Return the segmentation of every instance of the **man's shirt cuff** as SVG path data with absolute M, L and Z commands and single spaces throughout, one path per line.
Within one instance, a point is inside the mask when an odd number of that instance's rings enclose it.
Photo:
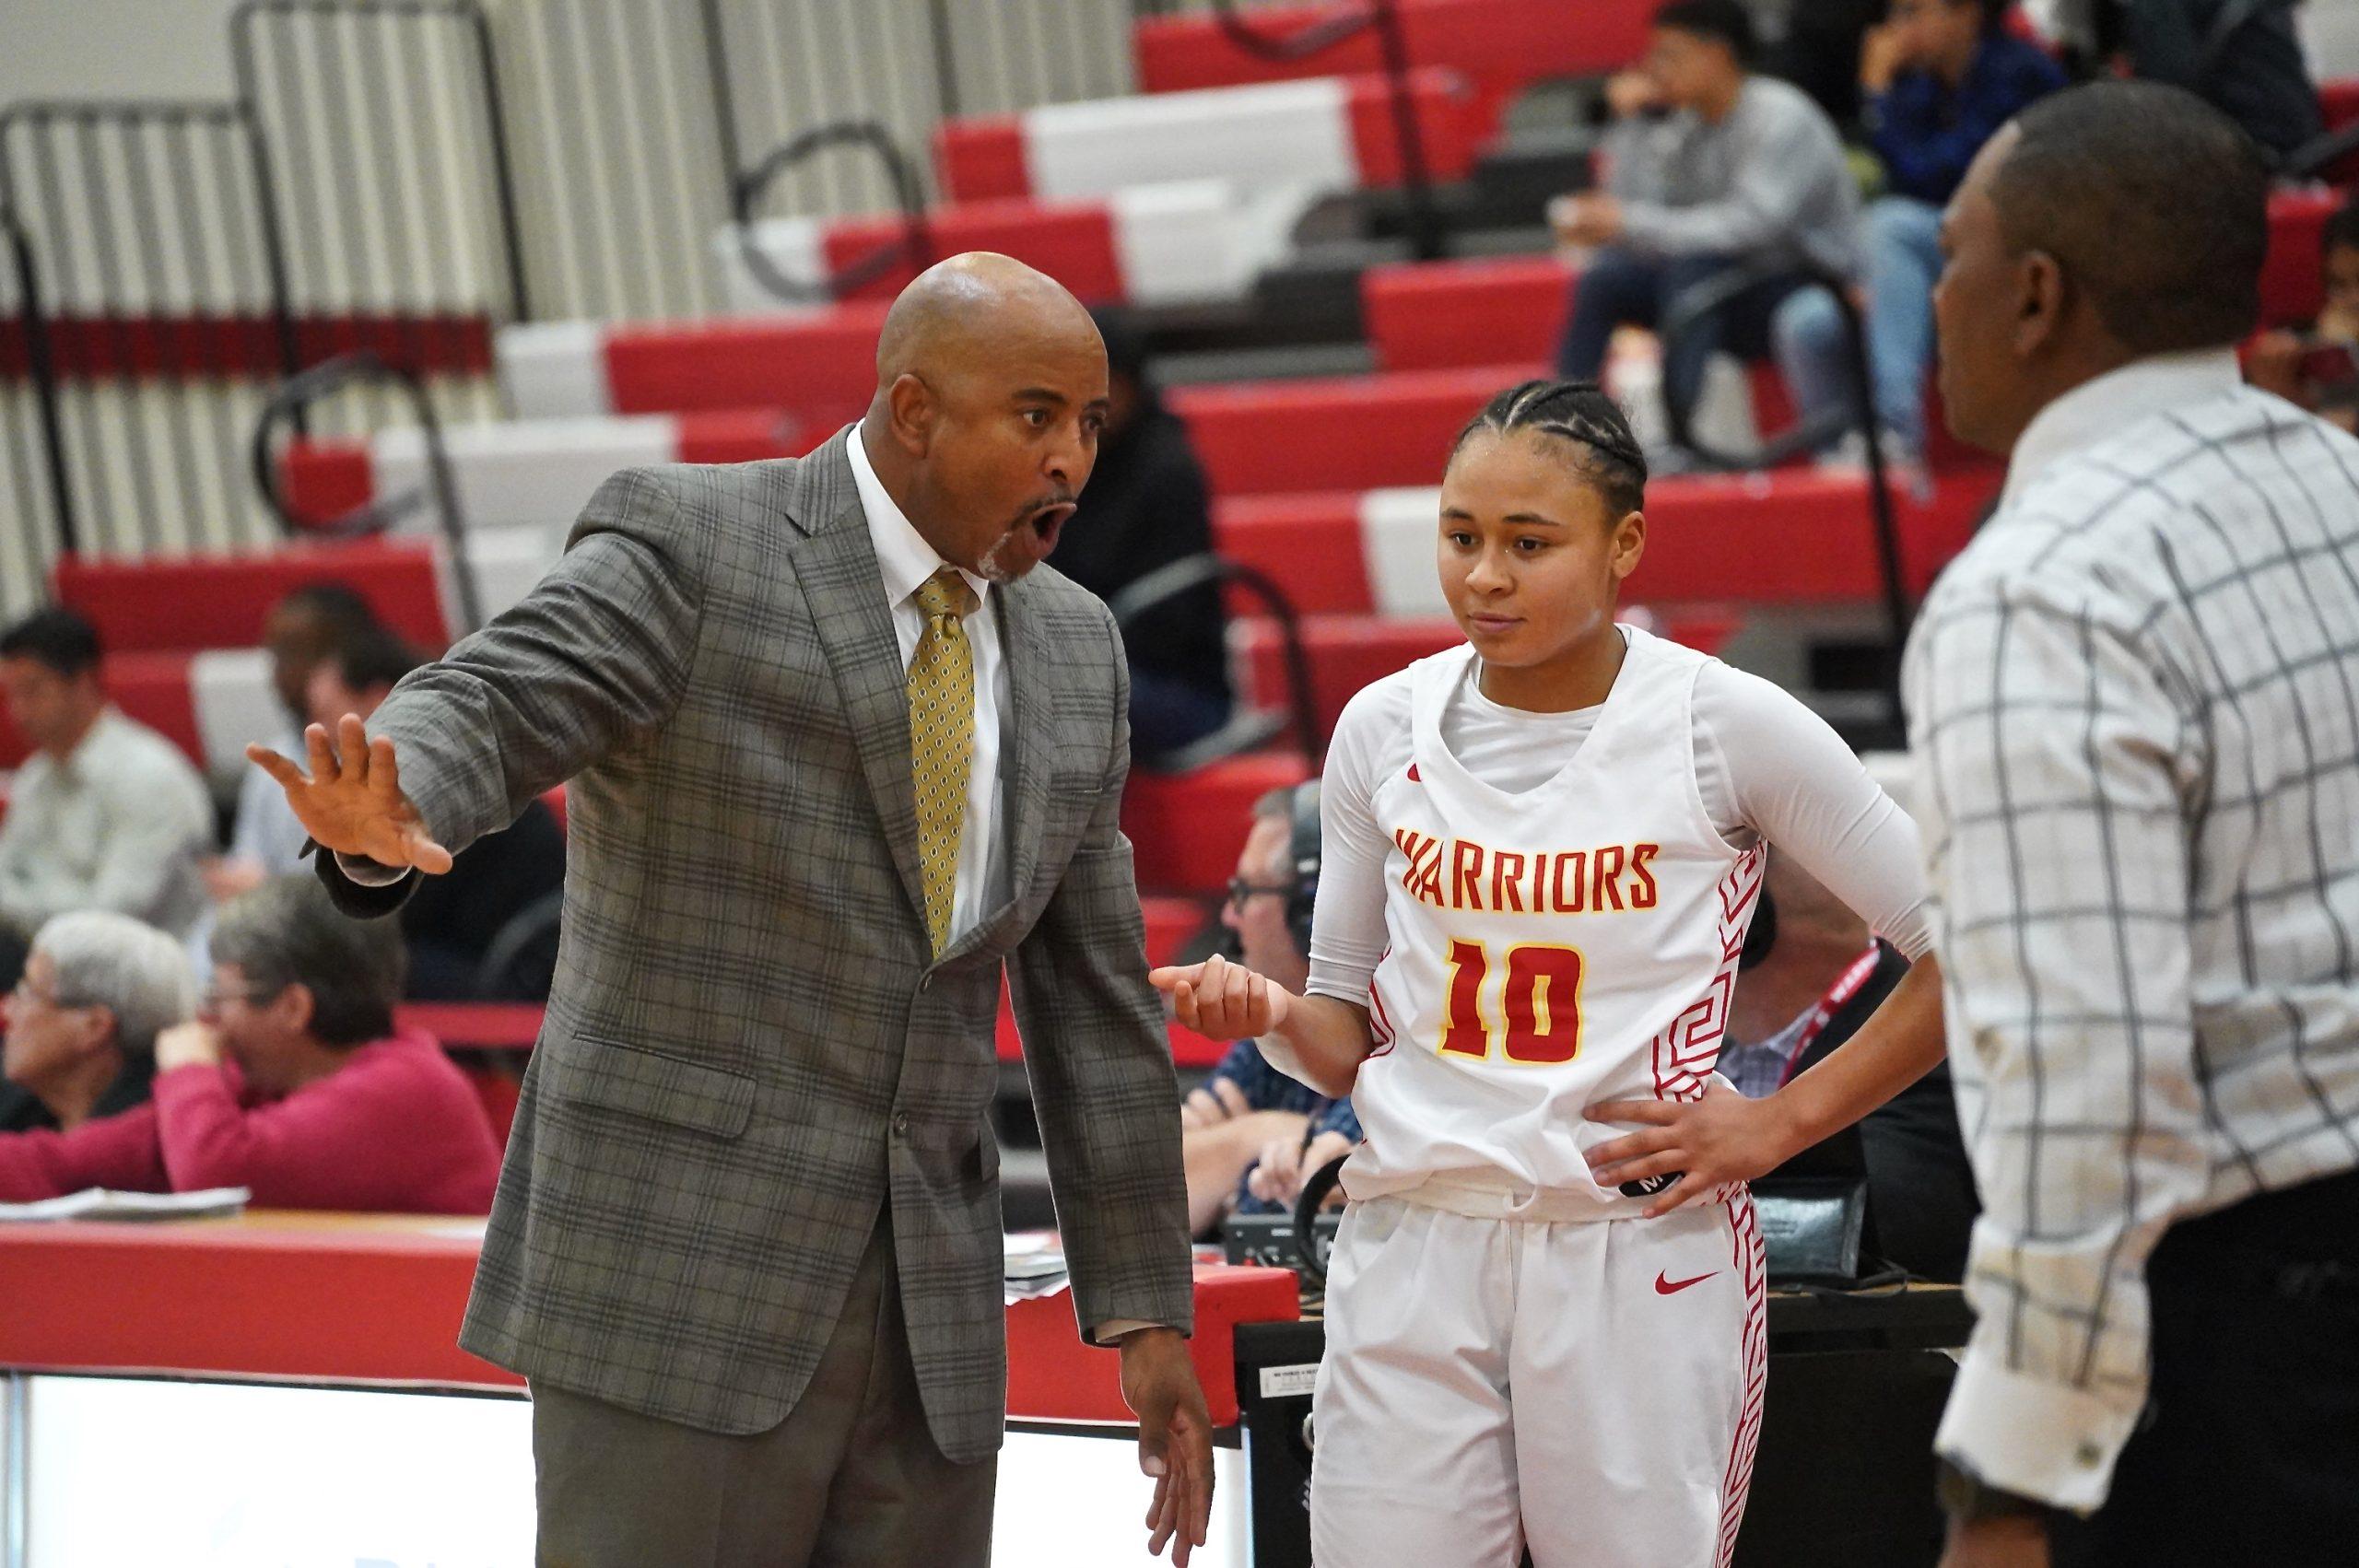
M 410 873 L 407 868 L 388 867 L 365 856 L 353 856 L 336 851 L 334 858 L 338 869 L 346 878 L 357 885 L 367 887 L 384 887 L 398 883 Z
M 1124 1336 L 1141 1329 L 1169 1326 L 1144 1320 L 1117 1318 L 1097 1325 L 1092 1331 L 1095 1342 L 1100 1346 L 1114 1347 Z
M 2116 1462 L 2137 1421 L 2137 1411 L 2123 1411 L 2094 1394 L 2004 1369 L 1971 1350 L 1964 1358 L 1937 1433 L 1936 1453 L 1988 1486 L 2085 1515 L 2104 1503 Z

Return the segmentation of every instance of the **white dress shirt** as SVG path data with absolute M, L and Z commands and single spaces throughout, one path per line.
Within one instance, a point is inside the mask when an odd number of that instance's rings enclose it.
M 1004 824 L 1001 821 L 1003 725 L 1014 704 L 991 581 L 959 568 L 960 574 L 978 595 L 979 608 L 965 619 L 975 679 L 973 734 L 965 821 L 957 865 L 951 927 L 954 942 L 1008 896 L 1011 871 Z M 925 628 L 925 615 L 915 601 L 915 591 L 947 564 L 910 522 L 878 478 L 865 452 L 860 425 L 853 426 L 846 448 L 882 578 L 905 673 Z
M 1937 584 L 1911 639 L 1905 674 L 1934 913 L 1961 1121 L 1982 1199 L 1966 1281 L 1978 1320 L 1936 1442 L 1942 1455 L 1992 1486 L 2081 1512 L 2098 1507 L 2147 1396 L 2150 1336 L 2145 1260 L 2169 1223 L 2359 1164 L 2359 442 L 2282 401 L 2242 386 L 2233 353 L 2153 357 L 2091 381 L 2048 405 L 2017 441 L 2000 510 Z

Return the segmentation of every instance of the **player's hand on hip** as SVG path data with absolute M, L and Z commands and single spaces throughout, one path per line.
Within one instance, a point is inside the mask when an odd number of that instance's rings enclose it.
M 340 720 L 333 745 L 327 727 L 314 723 L 305 732 L 310 772 L 263 745 L 249 745 L 245 755 L 281 785 L 295 816 L 321 847 L 340 854 L 364 857 L 388 867 L 413 868 L 435 875 L 450 871 L 452 853 L 434 840 L 418 811 L 401 790 L 393 742 L 387 736 L 368 739 L 360 718 L 348 713 Z
M 1182 1336 L 1168 1327 L 1134 1330 L 1121 1340 L 1121 1377 L 1123 1398 L 1139 1419 L 1141 1469 L 1156 1480 L 1146 1519 L 1150 1555 L 1159 1555 L 1169 1542 L 1174 1564 L 1187 1564 L 1193 1549 L 1206 1543 L 1214 1484 L 1212 1430 L 1207 1408 Z
M 1243 1092 L 1235 1082 L 1226 1077 L 1216 1076 L 1184 1097 L 1180 1112 L 1183 1129 L 1191 1130 L 1215 1126 L 1250 1113 L 1252 1109 Z
M 1645 1123 L 1644 1130 L 1610 1140 L 1589 1150 L 1586 1156 L 1594 1178 L 1602 1188 L 1664 1175 L 1680 1175 L 1682 1178 L 1654 1197 L 1645 1212 L 1651 1219 L 1694 1202 L 1708 1201 L 1722 1185 L 1749 1180 L 1768 1172 L 1796 1152 L 1798 1134 L 1786 1106 L 1775 1096 L 1750 1100 L 1723 1081 L 1714 1079 L 1700 1099 L 1683 1102 L 1654 1100 L 1606 1102 L 1589 1106 L 1585 1117 L 1595 1123 Z
M 1351 1143 L 1342 1133 L 1331 1130 L 1318 1134 L 1306 1144 L 1298 1136 L 1273 1141 L 1248 1178 L 1249 1192 L 1264 1201 L 1291 1205 L 1297 1200 L 1309 1178 L 1334 1159 L 1350 1152 Z
M 1216 954 L 1200 964 L 1157 967 L 1150 972 L 1149 981 L 1171 999 L 1176 1020 L 1184 1026 L 1218 1042 L 1267 1035 L 1283 1024 L 1293 999 L 1285 988 Z

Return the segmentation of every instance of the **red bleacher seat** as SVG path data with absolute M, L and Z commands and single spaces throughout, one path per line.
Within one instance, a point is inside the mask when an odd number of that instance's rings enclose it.
M 1050 275 L 1087 304 L 1120 302 L 1126 298 L 1125 279 L 1118 254 L 1111 213 L 1102 202 L 1052 203 L 1026 200 L 999 200 L 953 204 L 934 208 L 926 215 L 927 230 L 936 254 L 947 255 L 980 250 L 1004 253 Z M 834 221 L 824 231 L 823 249 L 831 274 L 837 274 L 902 238 L 903 219 L 894 215 Z M 915 275 L 916 268 L 905 263 L 887 269 L 847 298 L 890 301 Z
M 1873 602 L 1882 591 L 1871 537 L 1866 482 L 1859 475 L 1790 471 L 1769 474 L 1664 478 L 1649 486 L 1649 547 L 1629 585 L 1634 597 L 1651 605 L 1718 603 L 1768 607 Z M 1371 539 L 1362 494 L 1229 497 L 1215 504 L 1215 546 L 1222 556 L 1275 575 L 1305 614 L 1370 612 L 1430 615 L 1431 610 L 1385 604 L 1369 548 L 1403 548 L 1416 558 L 1394 563 L 1426 597 L 1432 545 L 1420 538 L 1392 544 Z M 1969 537 L 1974 521 L 1997 488 L 1996 471 L 1986 468 L 1942 475 L 1928 504 L 1899 497 L 1898 518 L 1907 579 L 1919 594 Z M 1300 569 L 1306 559 L 1320 563 L 1315 573 Z
M 934 133 L 933 154 L 939 185 L 954 201 L 964 203 L 1033 197 L 1060 199 L 1107 194 L 1112 186 L 1094 179 L 1087 189 L 1052 189 L 1031 146 L 1042 126 L 1053 124 L 1071 136 L 1077 117 L 1096 111 L 1093 105 L 1066 103 L 1014 114 L 945 119 Z M 1503 96 L 1459 72 L 1425 69 L 1410 76 L 1410 100 L 1429 175 L 1438 180 L 1463 179 L 1496 131 Z M 1346 123 L 1337 128 L 1349 146 L 1359 187 L 1397 185 L 1403 177 L 1390 80 L 1381 75 L 1352 75 L 1344 79 L 1340 110 Z M 1133 100 L 1112 99 L 1103 105 L 1106 137 L 1161 139 L 1168 149 L 1172 132 L 1164 124 L 1144 123 Z M 1240 178 L 1254 171 L 1216 157 L 1199 170 L 1183 159 L 1130 183 L 1180 178 Z M 1328 77 L 1336 72 L 1321 68 L 1307 75 Z M 1206 114 L 1217 114 L 1220 106 L 1208 102 Z
M 101 680 L 110 698 L 125 716 L 156 730 L 176 744 L 201 770 L 207 765 L 191 676 L 191 656 L 185 653 L 137 652 L 107 656 L 101 667 Z
M 2323 306 L 2324 289 L 2321 242 L 2325 222 L 2345 199 L 2342 193 L 2330 190 L 2302 190 L 2273 193 L 2269 205 L 2269 248 L 2262 273 L 2260 287 L 2263 325 L 2272 326 L 2306 324 L 2315 319 Z
M 562 525 L 577 514 L 601 483 L 620 467 L 644 462 L 732 463 L 803 455 L 833 434 L 841 422 L 812 423 L 774 410 L 746 409 L 623 416 L 505 420 L 445 428 L 445 449 L 466 525 Z M 325 524 L 381 497 L 383 469 L 416 474 L 421 468 L 415 431 L 395 427 L 367 438 L 297 440 L 280 453 L 281 492 L 290 512 L 305 525 Z
M 1269 753 L 1240 755 L 1184 775 L 1168 776 L 1134 771 L 1125 792 L 1121 824 L 1133 847 L 1137 880 L 1141 887 L 1164 892 L 1210 894 L 1224 888 L 1249 832 L 1252 803 L 1269 790 L 1291 786 L 1309 777 L 1309 766 L 1296 753 Z
M 260 645 L 266 613 L 283 595 L 307 583 L 341 582 L 362 593 L 387 625 L 419 645 L 439 649 L 448 640 L 432 545 L 419 540 L 373 540 L 349 543 L 299 543 L 283 545 L 268 555 L 195 556 L 125 561 L 62 556 L 53 574 L 57 599 L 91 620 L 110 655 L 147 651 L 248 648 Z
M 1185 423 L 1213 490 L 1222 496 L 1297 491 L 1346 490 L 1437 482 L 1455 433 L 1497 390 L 1541 372 L 1542 367 L 1523 364 L 1364 376 L 1302 379 L 1173 388 L 1166 396 L 1171 408 Z
M 2330 133 L 2344 129 L 2359 122 L 2359 78 L 2345 78 L 2319 84 L 2318 94 L 2324 125 Z M 2355 151 L 2324 171 L 2325 177 L 2338 184 L 2348 185 L 2359 181 L 2359 151 Z
M 828 431 L 860 415 L 874 391 L 875 346 L 886 307 L 883 303 L 863 300 L 809 315 L 687 323 L 646 323 L 613 330 L 604 341 L 609 406 L 618 414 L 772 409 L 824 424 Z
M 1314 706 L 1322 733 L 1331 735 L 1344 708 L 1359 690 L 1419 659 L 1465 641 L 1455 622 L 1446 618 L 1404 618 L 1364 614 L 1309 615 L 1299 626 L 1311 669 Z M 1285 698 L 1283 645 L 1274 622 L 1264 617 L 1246 617 L 1233 623 L 1232 636 L 1244 673 L 1245 696 L 1257 706 L 1280 706 Z M 1716 651 L 1740 622 L 1736 614 L 1707 611 L 1672 614 L 1661 626 L 1661 635 L 1708 652 Z
M 1377 364 L 1391 371 L 1544 362 L 1552 357 L 1569 310 L 1571 270 L 1551 255 L 1525 255 L 1486 259 L 1381 265 L 1368 268 L 1361 276 L 1363 316 Z
M 1506 93 L 1542 79 L 1602 75 L 1635 61 L 1642 51 L 1654 0 L 1586 0 L 1578 6 L 1560 0 L 1400 0 L 1399 12 L 1408 57 L 1414 65 L 1453 67 Z M 1200 10 L 1193 14 L 1142 19 L 1133 31 L 1140 83 L 1144 91 L 1164 92 L 1331 74 L 1380 71 L 1384 65 L 1376 31 L 1366 29 L 1339 44 L 1297 60 L 1273 60 L 1240 47 L 1223 31 L 1216 18 Z M 1248 19 L 1264 36 L 1286 37 L 1365 7 L 1336 5 L 1296 5 L 1253 9 Z

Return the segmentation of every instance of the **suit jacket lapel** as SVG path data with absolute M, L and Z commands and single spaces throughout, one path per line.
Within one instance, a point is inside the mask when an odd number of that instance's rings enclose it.
M 810 535 L 790 547 L 794 571 L 843 701 L 861 761 L 907 895 L 922 916 L 922 874 L 918 853 L 906 677 L 872 540 L 839 435 L 804 461 L 794 512 Z

